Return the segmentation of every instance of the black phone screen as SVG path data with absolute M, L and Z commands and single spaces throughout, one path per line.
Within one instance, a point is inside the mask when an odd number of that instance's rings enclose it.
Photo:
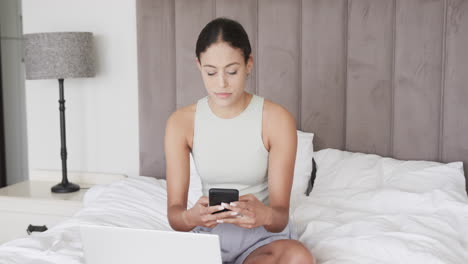
M 239 199 L 239 191 L 236 189 L 216 188 L 211 188 L 209 191 L 209 206 L 219 205 L 222 203 L 228 203 L 232 202 L 240 200 Z M 214 214 L 222 212 L 229 211 L 228 209 L 224 209 L 213 213 Z

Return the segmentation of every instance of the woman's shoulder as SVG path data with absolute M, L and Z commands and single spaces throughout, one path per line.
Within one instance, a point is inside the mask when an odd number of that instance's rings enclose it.
M 296 121 L 294 117 L 286 108 L 281 105 L 266 99 L 264 100 L 263 119 L 263 128 L 265 132 L 268 149 L 277 142 L 293 142 L 287 140 L 292 140 L 296 135 Z
M 270 124 L 274 126 L 278 126 L 284 124 L 285 122 L 290 123 L 294 123 L 295 125 L 295 119 L 293 115 L 283 106 L 270 100 L 266 99 L 264 99 L 263 114 L 263 116 L 267 124 Z
M 196 103 L 179 108 L 174 112 L 173 112 L 168 119 L 167 123 L 179 127 L 184 127 L 191 126 L 193 122 L 195 113 L 196 111 Z
M 185 106 L 182 107 L 176 110 L 175 113 L 179 113 L 177 114 L 185 116 L 189 115 L 193 115 L 195 113 L 196 109 L 197 103 L 195 103 Z

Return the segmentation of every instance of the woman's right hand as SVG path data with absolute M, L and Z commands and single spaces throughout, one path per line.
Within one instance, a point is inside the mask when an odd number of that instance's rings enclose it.
M 218 224 L 217 220 L 220 220 L 226 218 L 233 218 L 232 211 L 222 212 L 223 213 L 212 214 L 212 213 L 225 209 L 222 205 L 209 206 L 209 199 L 205 196 L 201 196 L 194 206 L 183 213 L 183 218 L 186 223 L 187 224 L 195 226 L 201 226 L 210 228 L 214 228 Z

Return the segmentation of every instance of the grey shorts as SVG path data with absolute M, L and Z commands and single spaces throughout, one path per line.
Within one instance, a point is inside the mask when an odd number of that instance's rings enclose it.
M 250 229 L 239 227 L 235 225 L 226 223 L 220 224 L 213 228 L 202 227 L 197 226 L 190 232 L 208 234 L 218 234 L 220 242 L 223 264 L 242 264 L 247 257 L 251 253 L 256 249 L 262 246 L 277 240 L 288 239 L 293 239 L 297 240 L 297 236 L 295 233 L 290 220 L 288 224 L 282 232 L 276 233 L 268 232 L 263 226 Z

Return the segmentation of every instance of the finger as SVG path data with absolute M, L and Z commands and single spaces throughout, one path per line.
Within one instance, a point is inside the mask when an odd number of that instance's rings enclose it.
M 230 211 L 234 212 L 238 214 L 236 215 L 246 215 L 253 218 L 255 215 L 253 211 L 248 209 L 249 208 L 242 208 L 235 206 L 236 207 L 230 206 L 225 206 L 226 208 L 232 210 Z M 236 214 L 233 214 L 234 217 Z
M 201 196 L 198 201 L 198 203 L 204 205 L 204 206 L 208 206 L 209 202 L 209 200 L 207 196 Z
M 213 228 L 219 224 L 215 221 L 211 221 L 207 223 L 206 222 L 205 226 L 211 228 Z
M 214 205 L 216 206 L 212 206 L 206 207 L 206 214 L 211 214 L 215 212 L 220 211 L 226 209 L 223 206 L 219 205 Z
M 215 215 L 218 220 L 229 218 L 232 218 L 238 216 L 239 214 L 238 212 L 230 211 L 226 211 L 228 212 L 224 212 L 216 214 Z
M 201 216 L 201 219 L 204 224 L 212 222 L 216 222 L 217 218 L 216 214 L 206 214 Z
M 225 208 L 232 210 L 234 209 L 232 208 L 236 208 L 247 209 L 248 207 L 248 202 L 242 201 L 238 201 L 236 202 L 232 202 L 227 206 L 230 206 Z
M 255 219 L 256 216 L 254 212 L 244 209 L 242 209 L 239 213 L 238 211 L 239 215 L 247 216 L 247 217 Z
M 243 195 L 239 197 L 239 201 L 252 201 L 256 199 L 257 199 L 255 195 L 251 194 L 245 194 L 247 195 Z

